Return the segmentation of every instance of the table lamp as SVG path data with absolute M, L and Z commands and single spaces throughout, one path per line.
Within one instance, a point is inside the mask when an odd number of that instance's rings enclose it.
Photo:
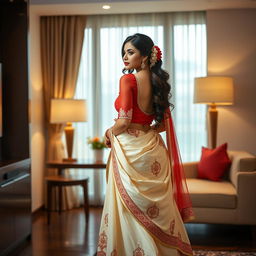
M 201 103 L 209 105 L 208 111 L 208 115 L 210 128 L 210 137 L 211 147 L 214 148 L 216 147 L 217 133 L 217 126 L 218 112 L 215 105 L 232 105 L 234 100 L 233 84 L 233 80 L 231 77 L 209 76 L 207 77 L 203 77 L 195 78 L 194 99 L 194 103 Z
M 63 159 L 63 161 L 73 162 L 77 160 L 73 158 L 72 157 L 73 145 L 74 131 L 74 127 L 72 126 L 72 122 L 86 122 L 87 120 L 87 113 L 86 100 L 68 99 L 52 99 L 51 101 L 51 105 L 50 122 L 53 123 L 65 123 L 66 125 L 64 129 L 65 133 L 67 152 L 68 157 Z

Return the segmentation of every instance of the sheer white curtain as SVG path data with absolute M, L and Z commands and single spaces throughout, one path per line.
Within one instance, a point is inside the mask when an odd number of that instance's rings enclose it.
M 173 21 L 173 45 L 172 49 L 173 63 L 172 68 L 174 101 L 175 108 L 173 112 L 174 114 L 175 125 L 182 158 L 184 162 L 198 160 L 201 153 L 201 146 L 206 146 L 207 143 L 206 138 L 206 109 L 205 105 L 199 104 L 193 104 L 194 77 L 206 76 L 207 69 L 206 28 L 204 14 L 192 13 L 175 14 Z
M 150 36 L 163 52 L 163 68 L 170 73 L 173 97 L 171 101 L 175 104 L 174 117 L 183 161 L 195 160 L 199 157 L 201 146 L 206 144 L 205 123 L 205 109 L 201 105 L 193 106 L 193 78 L 197 76 L 204 76 L 206 72 L 206 39 L 205 16 L 202 12 L 190 13 L 139 14 L 133 15 L 96 15 L 87 17 L 87 24 L 76 94 L 75 98 L 86 98 L 88 103 L 88 123 L 76 124 L 76 132 L 74 154 L 79 158 L 92 158 L 92 151 L 86 142 L 88 136 L 103 136 L 104 132 L 108 127 L 112 126 L 117 115 L 114 108 L 114 101 L 118 94 L 119 84 L 119 79 L 122 74 L 123 63 L 121 57 L 121 46 L 126 37 L 135 33 L 143 33 Z M 82 170 L 78 173 L 89 175 L 90 180 L 89 185 L 89 192 L 90 204 L 99 205 L 103 203 L 106 182 L 104 170 Z M 109 155 L 109 150 L 105 149 L 105 159 Z

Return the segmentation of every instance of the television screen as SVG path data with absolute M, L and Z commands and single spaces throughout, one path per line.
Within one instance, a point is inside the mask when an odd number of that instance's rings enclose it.
M 2 137 L 2 65 L 0 62 L 0 137 Z

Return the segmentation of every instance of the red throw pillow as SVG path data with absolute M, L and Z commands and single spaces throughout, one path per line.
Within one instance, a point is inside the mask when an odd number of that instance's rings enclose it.
M 202 153 L 200 161 L 198 165 L 198 178 L 207 179 L 214 181 L 220 181 L 226 170 L 227 170 L 231 163 L 227 153 L 227 143 L 226 143 L 214 149 L 210 149 L 203 147 L 202 148 Z

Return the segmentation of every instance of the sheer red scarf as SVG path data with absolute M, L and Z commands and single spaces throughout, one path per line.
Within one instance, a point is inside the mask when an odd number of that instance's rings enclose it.
M 169 107 L 165 112 L 164 117 L 166 132 L 166 139 L 168 150 L 169 155 L 172 167 L 172 175 L 173 191 L 173 195 L 180 213 L 183 220 L 185 222 L 194 218 L 193 210 L 192 209 L 192 205 L 187 186 L 183 167 L 178 146 L 178 145 L 173 122 L 171 114 Z

